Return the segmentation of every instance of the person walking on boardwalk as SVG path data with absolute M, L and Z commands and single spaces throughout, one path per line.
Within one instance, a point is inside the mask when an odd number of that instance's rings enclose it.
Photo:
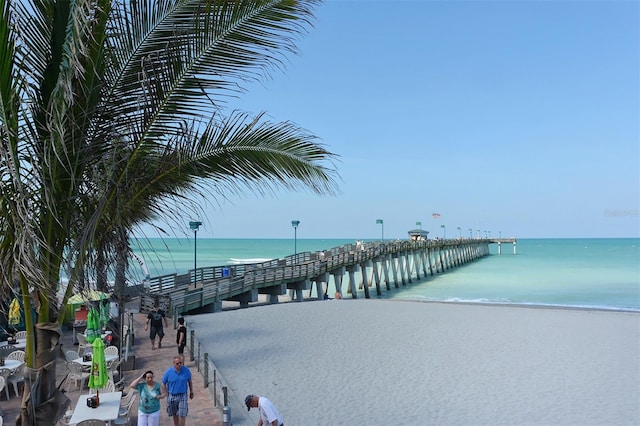
M 173 366 L 168 369 L 164 374 L 162 379 L 163 393 L 168 396 L 167 401 L 167 414 L 173 418 L 174 426 L 184 426 L 186 417 L 188 413 L 188 398 L 192 400 L 194 396 L 192 378 L 189 368 L 183 365 L 184 359 L 183 355 L 176 355 L 173 359 Z
M 271 401 L 265 397 L 252 394 L 246 396 L 245 401 L 248 411 L 253 407 L 257 407 L 259 410 L 260 419 L 258 422 L 258 426 L 284 426 L 284 423 L 278 411 Z
M 155 350 L 155 339 L 157 334 L 159 339 L 158 344 L 158 348 L 161 348 L 162 342 L 164 335 L 163 322 L 165 327 L 169 327 L 168 326 L 166 315 L 164 311 L 158 308 L 157 302 L 147 316 L 147 321 L 145 325 L 145 331 L 150 328 L 150 338 L 152 345 L 152 350 Z
M 176 342 L 178 346 L 178 351 L 179 355 L 184 353 L 184 348 L 186 345 L 187 328 L 184 325 L 185 319 L 182 317 L 178 319 L 179 328 L 178 326 L 178 328 L 176 338 Z
M 132 389 L 137 390 L 140 398 L 138 408 L 138 426 L 158 426 L 160 414 L 160 399 L 166 395 L 162 390 L 161 385 L 154 381 L 154 376 L 153 372 L 149 370 L 139 377 L 133 380 L 129 386 Z

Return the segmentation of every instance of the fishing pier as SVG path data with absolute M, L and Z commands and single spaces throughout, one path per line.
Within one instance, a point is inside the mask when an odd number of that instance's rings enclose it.
M 466 239 L 413 241 L 409 240 L 362 242 L 348 244 L 318 252 L 303 252 L 266 262 L 236 265 L 205 267 L 194 269 L 185 274 L 172 274 L 150 278 L 147 284 L 146 296 L 156 299 L 177 314 L 193 311 L 217 312 L 222 310 L 222 301 L 237 301 L 240 307 L 248 307 L 249 303 L 257 302 L 259 293 L 267 295 L 269 303 L 278 303 L 278 296 L 290 293 L 291 300 L 303 302 L 305 290 L 312 297 L 314 287 L 318 299 L 324 299 L 331 277 L 338 293 L 343 294 L 343 284 L 351 298 L 358 298 L 358 288 L 364 291 L 364 297 L 369 299 L 374 291 L 377 297 L 385 291 L 402 288 L 416 280 L 444 272 L 489 255 L 489 244 L 498 244 L 498 254 L 502 253 L 502 244 L 513 244 L 513 254 L 516 254 L 516 239 Z M 359 271 L 361 279 L 356 282 L 356 275 Z

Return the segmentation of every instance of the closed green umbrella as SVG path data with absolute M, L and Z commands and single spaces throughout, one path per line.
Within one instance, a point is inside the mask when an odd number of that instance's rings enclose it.
M 102 328 L 106 328 L 108 324 L 110 318 L 108 305 L 106 303 L 100 302 L 100 323 Z
M 100 315 L 95 308 L 91 308 L 88 313 L 87 320 L 87 325 L 85 333 L 87 342 L 93 343 L 95 339 L 101 340 Z
M 96 395 L 99 395 L 99 389 L 105 386 L 109 378 L 105 359 L 104 348 L 104 342 L 99 337 L 93 341 L 93 351 L 91 368 L 88 386 L 92 389 L 96 389 Z

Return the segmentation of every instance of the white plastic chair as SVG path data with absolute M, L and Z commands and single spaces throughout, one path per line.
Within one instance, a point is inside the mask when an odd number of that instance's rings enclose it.
M 68 350 L 66 351 L 65 352 L 65 358 L 67 362 L 71 362 L 76 359 L 78 358 L 77 352 L 73 350 Z
M 112 361 L 108 366 L 108 371 L 109 379 L 115 382 L 115 376 L 117 372 L 118 374 L 118 369 L 121 363 L 121 361 L 116 359 L 117 360 Z
M 78 351 L 77 353 L 79 358 L 80 354 L 87 348 L 92 346 L 87 342 L 86 337 L 84 334 L 78 333 L 76 337 L 78 341 Z
M 3 388 L 4 388 L 7 400 L 10 398 L 8 382 L 10 376 L 11 376 L 12 372 L 10 369 L 6 368 L 0 368 L 0 377 L 1 377 L 4 384 Z
M 106 355 L 114 355 L 118 356 L 119 354 L 119 350 L 117 346 L 109 346 L 104 349 L 105 356 Z
M 23 362 L 25 362 L 26 358 L 26 352 L 25 352 L 21 350 L 17 350 L 12 352 L 6 357 L 6 359 L 13 360 L 17 360 Z
M 90 373 L 84 370 L 82 365 L 78 363 L 74 362 L 68 362 L 66 363 L 69 373 L 68 380 L 73 380 L 77 383 L 78 379 L 80 382 L 80 391 L 82 391 L 83 385 L 84 380 L 89 378 Z
M 76 424 L 76 426 L 105 426 L 106 422 L 102 420 L 94 419 L 90 419 L 88 420 L 84 420 Z
M 20 331 L 16 332 L 14 337 L 17 339 L 26 339 L 27 337 L 27 332 L 25 331 Z
M 115 385 L 113 381 L 112 380 L 108 380 L 106 384 L 101 389 L 100 387 L 99 392 L 105 392 L 103 393 L 111 392 L 115 392 Z
M 22 365 L 22 366 L 13 371 L 11 375 L 9 376 L 8 381 L 13 387 L 14 391 L 16 395 L 19 395 L 18 388 L 19 383 L 23 383 L 25 382 L 24 375 L 24 365 Z
M 112 425 L 130 425 L 130 414 L 132 407 L 136 401 L 137 395 L 133 390 L 130 390 L 127 396 L 132 395 L 128 403 L 123 406 L 121 401 L 121 404 L 118 418 L 112 421 Z

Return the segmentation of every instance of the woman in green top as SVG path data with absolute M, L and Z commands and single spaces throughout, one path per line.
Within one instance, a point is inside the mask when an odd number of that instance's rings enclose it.
M 158 426 L 160 413 L 160 399 L 164 397 L 160 384 L 154 381 L 154 376 L 152 371 L 147 371 L 140 377 L 136 379 L 130 384 L 130 388 L 138 391 L 139 395 L 138 422 L 138 426 Z

